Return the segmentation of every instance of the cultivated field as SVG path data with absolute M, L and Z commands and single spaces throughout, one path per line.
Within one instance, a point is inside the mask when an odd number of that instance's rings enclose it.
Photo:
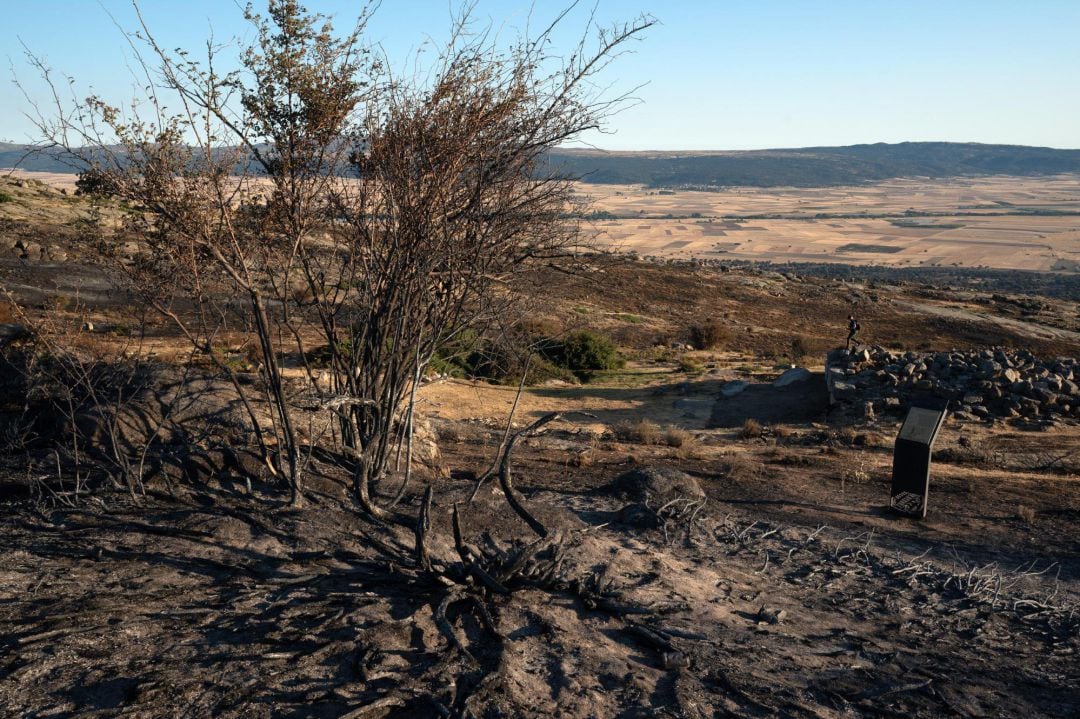
M 857 186 L 816 188 L 733 188 L 720 191 L 658 190 L 641 186 L 579 184 L 579 193 L 590 200 L 595 211 L 619 218 L 595 221 L 598 242 L 603 247 L 660 258 L 828 263 L 906 267 L 951 267 L 1080 272 L 1080 175 L 1060 175 L 1042 178 L 1002 177 L 942 180 L 900 179 Z M 74 174 L 14 171 L 1 171 L 73 192 L 75 184 Z
M 594 202 L 595 209 L 619 218 L 596 222 L 601 244 L 646 256 L 724 260 L 793 261 L 912 267 L 966 267 L 1075 272 L 1080 266 L 1080 176 L 1061 175 L 1042 178 L 1003 177 L 944 180 L 903 179 L 850 187 L 806 188 L 734 188 L 720 191 L 664 190 L 622 185 L 582 185 L 580 191 Z

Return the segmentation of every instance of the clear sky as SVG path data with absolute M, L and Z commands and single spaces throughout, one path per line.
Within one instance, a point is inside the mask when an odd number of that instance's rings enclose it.
M 978 141 L 1080 148 L 1080 0 L 583 0 L 584 13 L 596 2 L 598 19 L 610 22 L 649 12 L 662 22 L 602 77 L 619 90 L 646 83 L 636 94 L 642 101 L 613 119 L 609 133 L 586 138 L 594 146 L 613 149 L 743 149 L 925 140 Z M 21 55 L 20 39 L 58 71 L 77 78 L 77 88 L 120 100 L 132 95 L 129 51 L 109 12 L 126 28 L 135 25 L 129 0 L 0 0 L 0 56 L 35 93 L 41 89 Z M 166 47 L 199 47 L 211 29 L 219 40 L 250 33 L 234 0 L 142 0 L 143 15 Z M 406 58 L 429 38 L 444 38 L 454 0 L 384 0 L 369 29 L 369 39 L 382 43 L 391 59 Z M 33 138 L 22 97 L 6 82 L 0 98 L 0 139 L 23 142 Z M 530 3 L 519 0 L 477 0 L 475 16 L 497 28 L 523 27 L 528 20 Z M 346 19 L 354 15 L 357 0 L 306 0 L 307 7 Z M 561 0 L 535 0 L 534 26 L 565 5 Z

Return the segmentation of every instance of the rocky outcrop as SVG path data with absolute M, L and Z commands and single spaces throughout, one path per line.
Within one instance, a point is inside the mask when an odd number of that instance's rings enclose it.
M 954 418 L 970 421 L 1000 418 L 1080 419 L 1080 362 L 1075 358 L 1040 359 L 1027 350 L 993 349 L 924 353 L 894 353 L 879 346 L 860 346 L 854 350 L 836 349 L 829 353 L 825 367 L 831 404 L 864 411 L 868 403 L 875 412 L 899 411 L 914 397 L 921 394 L 949 400 Z

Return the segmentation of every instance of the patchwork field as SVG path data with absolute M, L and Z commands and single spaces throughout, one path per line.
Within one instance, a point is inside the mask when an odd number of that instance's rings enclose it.
M 1001 177 L 939 181 L 904 179 L 858 186 L 801 189 L 735 188 L 716 192 L 651 189 L 639 186 L 581 185 L 581 191 L 604 217 L 595 223 L 600 245 L 652 257 L 811 262 L 941 267 L 949 266 L 1074 272 L 1080 269 L 1080 176 L 1061 175 L 1042 178 Z
M 1080 174 L 1042 177 L 995 177 L 942 180 L 900 179 L 855 186 L 812 188 L 732 188 L 719 191 L 657 190 L 638 185 L 579 184 L 579 192 L 599 218 L 594 225 L 599 246 L 656 258 L 830 263 L 908 267 L 953 267 L 1080 272 Z M 39 180 L 73 193 L 76 177 L 70 174 L 0 170 L 4 174 Z

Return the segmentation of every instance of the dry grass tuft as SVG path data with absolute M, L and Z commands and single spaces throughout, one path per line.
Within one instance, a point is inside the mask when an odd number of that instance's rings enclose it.
M 581 451 L 573 453 L 570 457 L 568 462 L 569 466 L 580 468 L 591 466 L 595 461 L 596 457 L 595 452 L 591 449 L 586 449 Z
M 841 491 L 846 489 L 847 484 L 866 484 L 870 482 L 871 476 L 865 459 L 859 456 L 853 464 L 849 464 L 840 475 Z
M 637 421 L 625 421 L 617 423 L 613 428 L 614 435 L 619 441 L 639 444 L 652 445 L 659 444 L 663 435 L 660 426 L 648 420 L 641 420 Z
M 476 428 L 459 422 L 444 423 L 437 427 L 436 434 L 439 442 L 454 443 L 470 443 L 479 441 L 483 435 Z
M 738 481 L 746 481 L 758 479 L 762 472 L 762 464 L 758 461 L 744 453 L 740 452 L 736 452 L 731 454 L 724 459 L 724 474 L 726 479 Z
M 0 324 L 11 324 L 18 323 L 18 316 L 14 305 L 6 300 L 0 300 Z
M 780 426 L 773 426 L 773 433 L 777 440 L 786 440 L 798 436 L 798 433 L 792 428 L 780 425 Z
M 764 429 L 763 425 L 755 419 L 751 418 L 747 418 L 739 432 L 739 438 L 746 439 L 758 438 L 762 436 Z
M 670 447 L 681 448 L 696 441 L 694 435 L 690 432 L 682 428 L 670 425 L 663 430 L 663 443 Z

